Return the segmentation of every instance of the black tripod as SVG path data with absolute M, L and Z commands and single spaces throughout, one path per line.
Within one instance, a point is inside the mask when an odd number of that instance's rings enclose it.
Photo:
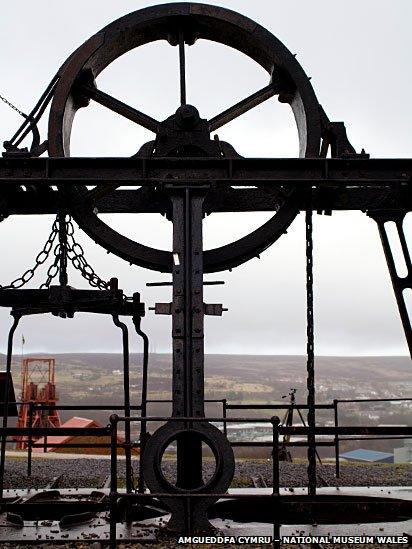
M 295 409 L 298 414 L 303 426 L 306 427 L 306 423 L 302 414 L 299 407 L 296 407 L 296 399 L 295 395 L 297 390 L 295 388 L 291 388 L 288 395 L 283 395 L 282 399 L 289 397 L 289 405 L 283 418 L 281 422 L 281 426 L 291 427 L 293 424 L 293 416 Z M 279 460 L 282 461 L 293 462 L 293 460 L 290 451 L 288 450 L 288 446 L 290 442 L 291 434 L 284 434 L 283 438 L 282 443 L 279 447 Z M 320 464 L 322 463 L 319 455 L 316 449 L 316 455 L 318 460 Z

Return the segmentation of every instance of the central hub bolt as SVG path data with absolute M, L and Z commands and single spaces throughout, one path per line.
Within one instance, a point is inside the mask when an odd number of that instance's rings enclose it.
M 176 113 L 176 117 L 178 125 L 186 129 L 190 129 L 196 126 L 200 120 L 200 115 L 198 110 L 194 106 L 190 105 L 183 105 L 177 109 Z

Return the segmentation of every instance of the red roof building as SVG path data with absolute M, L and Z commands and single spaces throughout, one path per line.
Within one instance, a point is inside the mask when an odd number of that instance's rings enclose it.
M 66 445 L 70 443 L 81 444 L 79 443 L 90 444 L 110 444 L 110 436 L 104 437 L 61 435 L 47 436 L 47 443 L 56 444 L 59 446 L 48 447 L 44 448 L 45 438 L 43 437 L 37 440 L 33 448 L 33 452 L 48 452 L 86 454 L 110 454 L 110 448 L 91 448 L 67 447 Z M 93 428 L 102 427 L 99 423 L 91 419 L 79 417 L 73 417 L 61 425 L 62 428 Z M 124 455 L 124 450 L 119 448 L 118 455 Z M 125 440 L 119 437 L 118 442 L 122 444 Z M 132 453 L 138 453 L 138 449 L 134 449 Z

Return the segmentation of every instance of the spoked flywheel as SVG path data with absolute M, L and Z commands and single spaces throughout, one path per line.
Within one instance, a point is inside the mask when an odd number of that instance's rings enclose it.
M 210 134 L 230 121 L 277 94 L 279 102 L 289 104 L 295 117 L 299 138 L 299 156 L 304 157 L 319 157 L 321 137 L 321 126 L 319 106 L 310 81 L 295 58 L 281 42 L 265 29 L 247 18 L 224 8 L 199 4 L 178 3 L 152 7 L 134 12 L 110 24 L 92 37 L 73 53 L 60 69 L 58 82 L 51 107 L 48 136 L 50 157 L 69 156 L 72 124 L 77 111 L 94 101 L 154 133 L 154 139 L 139 148 L 137 155 L 144 158 L 159 157 L 237 157 L 236 151 L 227 143 L 211 139 Z M 158 40 L 164 40 L 179 48 L 181 104 L 174 113 L 164 121 L 160 121 L 116 99 L 96 87 L 95 78 L 112 62 L 132 49 Z M 214 41 L 233 48 L 245 54 L 264 68 L 269 76 L 269 82 L 264 88 L 209 120 L 202 119 L 197 108 L 186 103 L 185 48 L 200 39 Z M 72 215 L 82 229 L 94 240 L 106 249 L 133 264 L 158 271 L 171 272 L 173 264 L 172 253 L 142 245 L 120 234 L 98 217 L 98 200 L 106 194 L 115 192 L 115 184 L 95 192 L 82 185 L 63 190 L 70 205 Z M 273 217 L 259 228 L 235 242 L 204 252 L 204 272 L 215 272 L 235 267 L 257 255 L 277 240 L 286 230 L 298 213 L 293 194 L 285 196 L 279 193 L 276 212 Z M 157 189 L 141 187 L 136 193 L 140 193 L 147 201 L 156 200 Z

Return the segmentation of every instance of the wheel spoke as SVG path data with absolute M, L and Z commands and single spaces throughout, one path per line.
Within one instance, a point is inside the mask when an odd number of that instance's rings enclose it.
M 83 198 L 93 203 L 102 198 L 108 194 L 116 190 L 120 185 L 112 183 L 114 184 L 109 184 L 101 186 L 94 187 L 94 188 L 88 191 L 85 194 Z
M 159 125 L 159 122 L 153 118 L 139 111 L 117 99 L 99 90 L 93 86 L 86 84 L 81 84 L 80 87 L 82 92 L 86 94 L 91 99 L 115 112 L 120 115 L 138 124 L 152 132 L 157 133 Z
M 180 77 L 180 96 L 181 106 L 186 105 L 186 77 L 185 54 L 185 48 L 184 35 L 183 31 L 180 31 L 179 36 L 179 55 Z
M 209 127 L 211 132 L 217 129 L 250 110 L 262 103 L 280 92 L 280 88 L 277 84 L 270 83 L 270 84 L 234 105 L 213 118 L 209 122 Z

